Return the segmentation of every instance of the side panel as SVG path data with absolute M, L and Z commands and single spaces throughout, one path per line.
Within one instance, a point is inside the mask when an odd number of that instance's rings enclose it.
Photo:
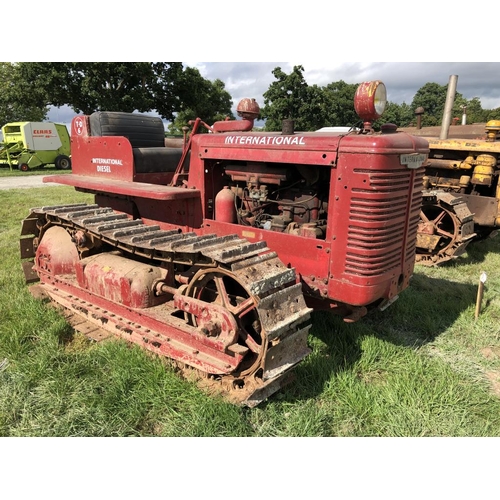
M 335 199 L 333 219 L 332 252 L 329 287 L 329 296 L 352 304 L 363 305 L 368 304 L 381 297 L 391 298 L 407 287 L 414 268 L 415 244 L 421 201 L 423 168 L 412 170 L 401 164 L 399 154 L 380 154 L 340 153 L 336 172 L 337 176 L 332 195 Z
M 65 124 L 55 124 L 57 131 L 59 137 L 61 141 L 61 145 L 58 152 L 67 156 L 70 156 L 71 152 L 70 138 L 68 130 Z
M 98 177 L 103 181 L 112 179 L 132 182 L 134 177 L 134 168 L 132 148 L 129 141 L 124 137 L 117 136 L 97 137 L 89 136 L 88 116 L 77 116 L 72 120 L 71 143 L 72 165 L 73 174 L 83 176 Z

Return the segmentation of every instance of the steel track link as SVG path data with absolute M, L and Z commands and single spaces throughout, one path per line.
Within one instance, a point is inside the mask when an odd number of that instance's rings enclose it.
M 162 343 L 173 342 L 159 331 L 151 332 L 154 341 L 145 337 L 140 325 L 129 322 L 124 335 L 118 319 L 100 318 L 88 299 L 79 312 L 85 311 L 87 321 L 95 327 L 102 327 L 118 336 L 139 344 L 160 354 L 170 353 L 169 357 L 175 360 L 183 373 L 198 381 L 201 387 L 220 393 L 231 402 L 252 407 L 263 401 L 290 380 L 290 372 L 310 351 L 307 345 L 311 309 L 306 306 L 301 287 L 296 281 L 295 271 L 286 267 L 264 242 L 252 243 L 235 235 L 224 236 L 183 233 L 177 230 L 162 230 L 157 226 L 144 224 L 142 220 L 131 220 L 127 216 L 98 205 L 74 205 L 34 208 L 22 224 L 21 255 L 24 259 L 34 257 L 37 246 L 48 228 L 55 225 L 63 227 L 79 241 L 102 242 L 121 251 L 123 255 L 132 258 L 139 256 L 152 261 L 195 266 L 200 270 L 183 293 L 201 296 L 206 282 L 214 282 L 218 289 L 227 277 L 236 281 L 249 295 L 247 300 L 253 303 L 259 323 L 260 344 L 237 345 L 229 346 L 228 350 L 241 353 L 254 349 L 256 361 L 249 365 L 223 374 L 206 372 L 194 363 L 187 363 L 164 349 Z M 74 304 L 60 291 L 49 290 L 50 298 L 70 311 Z M 37 277 L 30 274 L 33 261 L 22 263 L 28 282 L 37 281 Z M 183 329 L 177 319 L 176 328 Z M 200 355 L 205 355 L 202 345 Z M 224 304 L 223 291 L 220 300 Z M 158 346 L 156 351 L 150 345 Z

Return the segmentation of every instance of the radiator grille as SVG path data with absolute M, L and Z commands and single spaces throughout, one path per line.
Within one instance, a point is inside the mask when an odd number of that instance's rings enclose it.
M 416 238 L 421 202 L 423 169 L 413 170 L 404 169 L 381 171 L 355 169 L 354 174 L 368 174 L 370 184 L 365 188 L 353 188 L 350 205 L 345 273 L 358 276 L 370 277 L 388 272 L 395 268 L 399 268 L 404 261 L 414 258 Z M 410 205 L 407 197 L 413 181 L 415 184 Z M 402 248 L 406 241 L 406 249 Z M 408 227 L 406 222 L 408 217 Z

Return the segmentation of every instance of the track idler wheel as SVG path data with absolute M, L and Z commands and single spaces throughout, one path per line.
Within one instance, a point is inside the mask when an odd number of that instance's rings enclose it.
M 417 237 L 417 249 L 416 262 L 421 264 L 430 266 L 437 265 L 463 254 L 468 244 L 475 235 L 473 231 L 474 229 L 473 215 L 469 210 L 465 202 L 460 202 L 459 199 L 450 194 L 445 193 L 448 203 L 439 198 L 432 200 L 424 200 L 421 211 Z
M 70 235 L 63 227 L 57 226 L 52 226 L 47 229 L 43 235 L 36 251 L 35 268 L 39 275 L 44 273 L 49 279 L 59 275 L 68 274 L 74 274 L 75 270 L 75 265 L 79 259 L 79 255 Z

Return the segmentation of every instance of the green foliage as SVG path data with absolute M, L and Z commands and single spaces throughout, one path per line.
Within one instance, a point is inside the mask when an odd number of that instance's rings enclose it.
M 479 98 L 475 97 L 465 102 L 467 119 L 467 124 L 480 123 L 484 123 L 489 120 L 488 116 L 490 111 L 483 109 Z
M 310 116 L 309 112 L 315 105 L 314 99 L 310 99 L 315 91 L 310 92 L 306 81 L 303 76 L 304 67 L 300 66 L 295 66 L 289 75 L 282 71 L 281 67 L 276 67 L 272 72 L 276 80 L 263 95 L 264 99 L 264 106 L 261 110 L 261 115 L 266 121 L 265 130 L 269 131 L 282 129 L 282 120 L 287 119 L 294 119 L 296 130 L 309 130 L 309 122 Z
M 384 113 L 382 117 L 374 123 L 374 129 L 385 123 L 392 123 L 400 127 L 408 127 L 414 120 L 414 113 L 412 109 L 408 104 L 404 103 L 400 105 L 396 104 L 397 103 L 388 102 Z
M 485 111 L 486 113 L 486 118 L 485 120 L 486 122 L 490 120 L 500 120 L 500 108 L 496 108 L 494 109 L 489 111 Z
M 36 82 L 36 94 L 45 106 L 51 105 L 56 106 L 68 105 L 77 113 L 90 114 L 97 110 L 132 112 L 134 111 L 145 112 L 156 110 L 162 118 L 173 121 L 176 113 L 191 110 L 196 113 L 200 111 L 207 120 L 224 113 L 231 113 L 231 97 L 224 89 L 224 84 L 220 81 L 212 82 L 203 78 L 197 70 L 192 68 L 184 68 L 181 62 L 116 62 L 82 63 L 64 62 L 60 63 L 42 62 L 20 62 L 17 67 L 14 83 L 23 82 Z
M 445 106 L 448 86 L 435 83 L 426 83 L 415 94 L 412 104 L 412 109 L 415 110 L 419 107 L 423 107 L 425 112 L 422 117 L 422 126 L 436 126 L 441 124 Z M 467 106 L 467 101 L 460 93 L 456 92 L 454 102 L 452 115 L 460 120 L 463 113 L 463 106 Z M 477 103 L 475 103 L 477 108 Z
M 43 121 L 46 117 L 48 110 L 47 103 L 43 93 L 38 85 L 34 85 L 33 82 L 38 82 L 36 78 L 29 80 L 23 79 L 21 73 L 19 64 L 6 62 L 0 62 L 0 127 L 10 122 L 21 121 Z
M 340 81 L 331 83 L 324 87 L 323 90 L 325 97 L 325 118 L 322 126 L 352 126 L 359 122 L 359 118 L 356 113 L 354 107 L 354 97 L 359 84 L 348 84 L 341 80 Z
M 189 121 L 199 117 L 209 125 L 228 117 L 233 118 L 231 97 L 221 80 L 210 81 L 202 77 L 196 68 L 184 68 L 181 62 L 54 62 L 22 62 L 18 63 L 0 63 L 0 125 L 13 121 L 42 121 L 46 118 L 49 107 L 67 105 L 77 113 L 89 114 L 98 110 L 140 112 L 157 111 L 161 117 L 171 122 L 169 133 L 180 134 Z M 304 77 L 304 67 L 298 64 L 288 75 L 278 66 L 272 72 L 275 79 L 264 94 L 264 103 L 260 117 L 265 120 L 265 131 L 281 131 L 283 118 L 293 118 L 296 130 L 316 130 L 324 126 L 350 126 L 358 124 L 359 120 L 354 111 L 353 100 L 357 85 L 342 81 L 332 82 L 325 86 L 308 85 Z M 411 105 L 389 103 L 383 118 L 373 124 L 376 130 L 384 123 L 390 122 L 402 127 L 415 123 L 414 109 L 421 106 L 425 109 L 421 125 L 437 125 L 441 124 L 448 86 L 430 82 L 417 90 Z M 457 91 L 452 116 L 460 120 L 465 105 L 468 123 L 484 122 L 500 118 L 500 109 L 484 111 L 478 97 L 467 100 Z
M 198 117 L 207 124 L 212 125 L 215 121 L 224 120 L 227 116 L 234 120 L 234 116 L 231 110 L 232 102 L 230 94 L 226 91 L 224 84 L 219 78 L 212 82 L 203 78 L 197 69 L 187 67 L 178 82 L 179 101 L 179 106 L 174 121 L 169 124 L 169 133 L 174 134 L 182 134 L 182 127 L 188 126 L 188 122 Z M 162 106 L 159 102 L 157 109 Z
M 331 83 L 324 87 L 316 85 L 309 86 L 303 76 L 304 67 L 299 65 L 294 67 L 292 73 L 286 74 L 279 66 L 273 70 L 273 74 L 276 79 L 264 94 L 264 106 L 261 112 L 262 118 L 266 119 L 265 131 L 277 131 L 282 129 L 282 120 L 289 118 L 294 120 L 295 129 L 302 131 L 313 131 L 325 126 L 347 126 L 356 124 L 359 120 L 354 110 L 353 98 L 358 85 L 348 84 L 343 81 Z
M 419 107 L 423 107 L 425 112 L 422 118 L 422 126 L 432 126 L 440 124 L 445 104 L 446 98 L 447 87 L 436 83 L 427 83 L 416 92 L 412 103 L 412 107 L 414 111 Z
M 182 69 L 181 63 L 173 63 L 173 69 L 169 66 L 158 68 L 159 74 L 155 74 L 151 63 L 106 63 L 75 63 L 71 62 L 57 63 L 39 63 L 25 62 L 19 64 L 22 77 L 26 80 L 37 79 L 37 85 L 44 90 L 49 104 L 56 106 L 68 105 L 77 113 L 89 114 L 98 110 L 133 112 L 135 110 L 143 112 L 151 110 L 153 105 L 151 90 L 152 85 L 157 83 L 154 78 L 169 78 L 169 68 L 173 71 Z

